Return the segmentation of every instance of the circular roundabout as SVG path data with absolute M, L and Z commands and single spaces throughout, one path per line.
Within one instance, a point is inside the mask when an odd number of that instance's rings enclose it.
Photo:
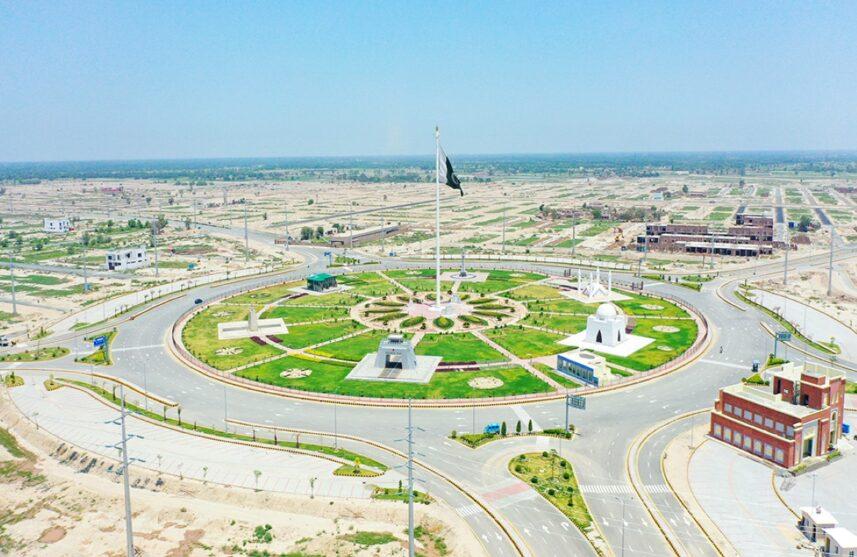
M 326 278 L 328 286 L 316 292 L 308 282 L 288 282 L 233 295 L 193 309 L 177 323 L 175 339 L 183 357 L 201 369 L 251 382 L 261 388 L 346 397 L 445 400 L 547 395 L 560 390 L 588 386 L 585 381 L 556 369 L 558 353 L 596 354 L 607 381 L 619 381 L 666 365 L 688 351 L 700 337 L 699 320 L 684 307 L 665 299 L 614 289 L 607 300 L 586 300 L 573 284 L 537 273 L 495 270 L 478 273 L 477 280 L 455 280 L 455 272 L 442 271 L 440 306 L 435 299 L 434 269 L 358 272 Z M 382 363 L 384 373 L 370 377 L 357 374 L 358 368 L 372 365 L 384 342 L 401 342 L 413 355 L 403 361 L 431 362 L 432 369 L 421 381 L 404 380 L 401 370 L 407 367 L 395 356 Z M 617 345 L 590 338 L 590 329 L 603 326 L 604 321 L 622 324 Z

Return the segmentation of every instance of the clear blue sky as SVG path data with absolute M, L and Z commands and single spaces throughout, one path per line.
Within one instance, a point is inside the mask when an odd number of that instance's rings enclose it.
M 0 2 L 0 161 L 263 156 L 432 154 L 434 124 L 439 123 L 449 153 L 525 153 L 615 151 L 814 149 L 857 149 L 857 2 L 519 2 L 254 2 Z

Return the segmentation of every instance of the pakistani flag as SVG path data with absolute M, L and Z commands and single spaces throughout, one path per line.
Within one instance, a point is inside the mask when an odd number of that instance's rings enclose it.
M 439 181 L 454 189 L 458 189 L 462 197 L 464 195 L 460 180 L 455 173 L 452 167 L 450 160 L 441 147 L 438 144 L 439 154 Z

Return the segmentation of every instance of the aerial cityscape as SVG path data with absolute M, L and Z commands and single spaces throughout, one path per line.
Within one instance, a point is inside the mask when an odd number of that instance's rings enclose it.
M 803 556 L 857 556 L 857 98 L 855 6 L 844 3 L 806 5 L 546 4 L 451 4 L 91 3 L 0 3 L 0 131 L 0 555 L 211 556 Z

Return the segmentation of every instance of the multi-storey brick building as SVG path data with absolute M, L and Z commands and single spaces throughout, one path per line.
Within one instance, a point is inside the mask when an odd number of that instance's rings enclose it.
M 688 253 L 701 253 L 750 257 L 772 253 L 774 241 L 773 219 L 767 216 L 742 213 L 736 214 L 736 225 L 725 228 L 715 229 L 706 224 L 671 224 L 661 223 L 647 224 L 645 234 L 637 237 L 637 250 L 646 250 L 677 251 Z
M 764 374 L 770 378 L 770 385 L 762 386 L 742 383 L 725 387 L 720 390 L 711 415 L 709 434 L 713 437 L 740 448 L 783 467 L 790 468 L 800 463 L 804 458 L 823 456 L 835 445 L 841 435 L 845 393 L 845 373 L 825 366 L 809 363 L 803 364 L 787 363 L 769 370 Z

